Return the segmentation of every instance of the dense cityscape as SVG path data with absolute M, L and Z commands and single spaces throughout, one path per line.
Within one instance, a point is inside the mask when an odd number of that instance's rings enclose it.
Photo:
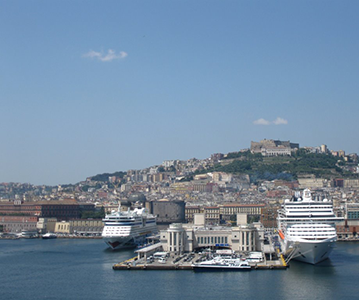
M 4 232 L 20 232 L 24 230 L 35 230 L 43 233 L 49 231 L 65 235 L 100 235 L 103 227 L 102 220 L 105 214 L 117 208 L 119 204 L 128 201 L 134 202 L 144 200 L 151 213 L 156 215 L 158 224 L 185 223 L 193 223 L 193 214 L 204 213 L 206 220 L 206 224 L 231 226 L 237 213 L 248 213 L 249 222 L 260 221 L 266 227 L 276 227 L 277 212 L 284 199 L 291 197 L 295 191 L 308 188 L 333 200 L 334 206 L 338 216 L 344 217 L 344 221 L 337 224 L 338 237 L 343 239 L 356 237 L 359 220 L 359 179 L 358 154 L 347 154 L 342 150 L 330 150 L 325 146 L 300 148 L 298 144 L 287 141 L 263 140 L 259 142 L 251 142 L 250 148 L 226 154 L 216 153 L 205 159 L 192 158 L 186 161 L 174 160 L 163 161 L 161 165 L 152 166 L 145 169 L 96 175 L 76 184 L 52 186 L 36 186 L 24 183 L 0 183 L 0 230 Z M 304 160 L 303 155 L 312 159 L 310 169 L 298 173 L 275 169 L 275 165 L 283 165 L 289 159 Z M 324 157 L 336 163 L 328 165 L 317 165 Z M 256 169 L 248 163 L 261 161 L 261 166 Z M 299 151 L 305 154 L 299 156 Z M 243 170 L 245 163 L 247 170 Z M 293 161 L 288 162 L 293 165 Z

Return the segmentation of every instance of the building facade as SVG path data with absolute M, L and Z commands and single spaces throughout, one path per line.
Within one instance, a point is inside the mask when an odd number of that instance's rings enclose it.
M 260 236 L 260 232 L 253 225 L 242 225 L 235 227 L 200 227 L 193 225 L 176 223 L 178 224 L 171 224 L 167 230 L 160 231 L 160 239 L 164 251 L 176 254 L 182 254 L 186 252 L 191 252 L 196 249 L 205 248 L 227 248 L 237 252 L 261 251 Z
M 37 226 L 38 218 L 35 216 L 0 216 L 0 225 L 2 225 L 3 231 L 4 232 L 9 232 L 18 233 L 25 230 L 28 231 L 37 231 Z
M 182 200 L 174 200 L 170 201 L 166 199 L 162 199 L 162 200 L 147 202 L 145 206 L 149 209 L 150 213 L 156 216 L 157 224 L 183 223 L 185 222 L 185 202 Z
M 60 201 L 54 200 L 48 201 L 28 202 L 16 201 L 8 203 L 0 203 L 0 215 L 34 216 L 44 218 L 56 218 L 62 220 L 67 220 L 76 218 L 80 218 L 82 213 L 88 211 L 95 212 L 95 205 L 91 203 L 80 203 L 73 199 L 68 199 Z

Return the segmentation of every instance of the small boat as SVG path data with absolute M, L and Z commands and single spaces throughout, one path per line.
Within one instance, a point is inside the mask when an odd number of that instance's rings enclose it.
M 42 235 L 42 239 L 53 239 L 57 238 L 57 235 L 53 233 L 47 233 Z
M 20 233 L 16 235 L 20 238 L 30 239 L 31 238 L 38 238 L 38 233 L 36 231 L 32 231 L 24 230 Z
M 192 267 L 195 272 L 212 271 L 250 271 L 251 267 L 247 261 L 239 258 L 235 258 L 227 259 L 219 257 L 216 257 L 216 258 L 198 263 L 192 264 Z

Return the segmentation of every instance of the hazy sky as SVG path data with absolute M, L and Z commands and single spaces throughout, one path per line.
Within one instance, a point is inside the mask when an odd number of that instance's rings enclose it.
M 265 139 L 289 140 L 304 146 L 317 146 L 324 143 L 331 149 L 359 153 L 358 115 L 359 109 L 359 1 L 228 1 L 224 0 L 100 1 L 13 1 L 0 1 L 0 105 L 1 111 L 0 182 L 23 182 L 52 185 L 79 182 L 87 177 L 101 173 L 145 168 L 169 159 L 205 158 L 216 152 L 227 153 L 250 147 L 250 142 Z

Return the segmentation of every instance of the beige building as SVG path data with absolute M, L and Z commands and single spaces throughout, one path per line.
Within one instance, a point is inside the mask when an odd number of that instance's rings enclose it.
M 344 188 L 359 188 L 359 179 L 344 179 L 343 184 L 344 184 Z
M 70 227 L 71 233 L 84 234 L 101 234 L 104 226 L 102 220 L 98 219 L 85 219 L 83 220 L 73 220 L 68 223 L 70 223 Z
M 299 188 L 302 189 L 308 188 L 311 189 L 321 188 L 330 186 L 332 184 L 327 179 L 321 178 L 315 178 L 315 176 L 313 175 L 306 175 L 308 176 L 298 178 Z
M 235 215 L 240 213 L 244 213 L 250 215 L 261 215 L 262 213 L 262 209 L 266 207 L 266 205 L 264 204 L 242 204 L 235 203 L 231 204 L 224 204 L 220 206 L 220 213 L 223 219 L 229 219 L 230 216 Z
M 237 217 L 237 227 L 231 227 L 209 226 L 203 226 L 204 217 L 201 219 L 198 213 L 195 218 L 200 224 L 178 224 L 180 223 L 171 224 L 167 230 L 162 230 L 160 233 L 160 240 L 163 246 L 164 251 L 177 254 L 181 254 L 185 252 L 190 252 L 198 248 L 211 248 L 218 247 L 231 248 L 233 251 L 240 252 L 260 251 L 262 246 L 261 242 L 264 238 L 264 230 L 256 228 L 254 225 L 246 225 L 246 216 L 239 214 Z
M 56 222 L 55 228 L 54 232 L 57 233 L 69 234 L 70 232 L 70 225 L 69 221 L 62 221 L 60 222 Z
M 83 220 L 76 220 L 66 221 L 56 222 L 55 228 L 54 231 L 55 233 L 70 234 L 101 234 L 103 228 L 103 224 L 102 220 L 93 219 L 93 220 L 89 219 L 85 219 Z
M 37 229 L 40 233 L 55 232 L 56 222 L 57 224 L 57 219 L 55 218 L 39 218 L 39 220 L 37 223 Z

